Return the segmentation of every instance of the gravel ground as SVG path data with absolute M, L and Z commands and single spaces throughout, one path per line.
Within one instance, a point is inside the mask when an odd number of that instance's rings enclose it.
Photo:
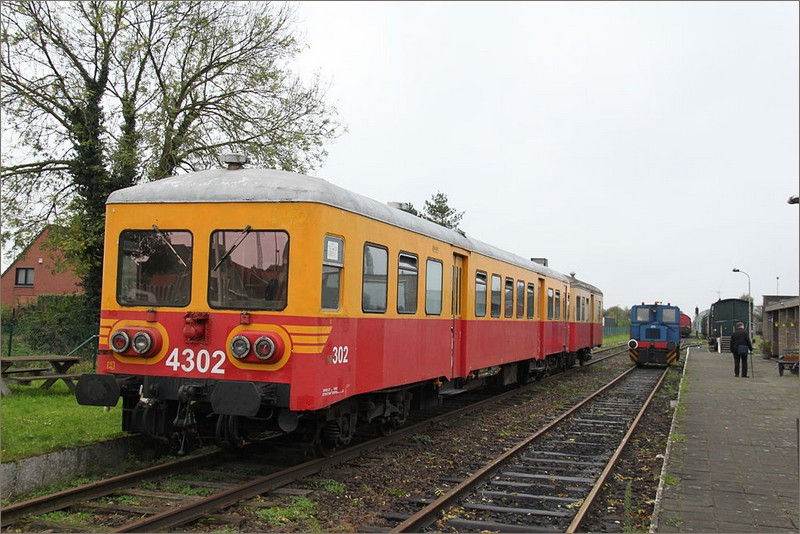
M 245 518 L 233 526 L 200 522 L 194 530 L 258 532 L 366 532 L 393 526 L 384 516 L 415 510 L 413 498 L 435 498 L 453 484 L 447 480 L 468 474 L 500 452 L 511 447 L 514 441 L 534 431 L 631 364 L 625 355 L 549 382 L 534 384 L 529 393 L 514 405 L 508 404 L 438 424 L 426 433 L 404 440 L 366 458 L 361 458 L 307 479 L 286 492 L 263 496 L 227 513 Z M 682 366 L 672 370 L 668 382 L 656 399 L 640 429 L 598 498 L 598 504 L 585 521 L 584 532 L 648 531 L 650 524 L 673 412 L 669 401 L 676 399 Z

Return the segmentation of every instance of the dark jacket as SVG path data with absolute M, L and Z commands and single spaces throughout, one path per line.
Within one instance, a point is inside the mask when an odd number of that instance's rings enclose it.
M 733 354 L 737 354 L 737 347 L 741 345 L 746 345 L 752 353 L 752 344 L 747 333 L 744 329 L 738 329 L 731 335 L 730 347 Z

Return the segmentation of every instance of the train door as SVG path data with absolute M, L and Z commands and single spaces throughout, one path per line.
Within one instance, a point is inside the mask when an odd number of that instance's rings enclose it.
M 595 301 L 595 295 L 590 293 L 589 302 L 589 306 L 588 311 L 589 315 L 588 319 L 590 324 L 589 329 L 590 334 L 589 335 L 590 346 L 593 347 L 595 346 L 598 340 L 597 335 L 595 324 L 596 320 Z
M 451 328 L 451 376 L 456 376 L 456 362 L 463 362 L 463 329 L 462 312 L 465 308 L 465 303 L 466 291 L 464 291 L 464 269 L 465 257 L 459 254 L 454 254 L 452 271 L 451 300 L 451 315 L 452 319 Z
M 539 298 L 537 320 L 538 329 L 537 333 L 538 345 L 536 348 L 536 353 L 537 357 L 541 357 L 545 352 L 545 347 L 544 345 L 546 320 L 548 319 L 548 305 L 546 284 L 544 278 L 538 278 L 539 290 Z
M 562 344 L 562 350 L 567 353 L 569 345 L 569 328 L 570 324 L 569 311 L 570 310 L 568 289 L 566 285 L 564 285 L 561 294 L 563 295 L 558 305 L 560 315 L 561 313 L 560 322 L 560 333 Z

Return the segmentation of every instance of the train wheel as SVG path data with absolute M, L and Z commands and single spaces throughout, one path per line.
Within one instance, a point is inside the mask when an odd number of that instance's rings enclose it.
M 340 430 L 336 421 L 319 422 L 313 440 L 313 445 L 314 451 L 318 456 L 325 457 L 329 457 L 333 455 L 337 449 L 337 443 Z
M 239 428 L 238 416 L 220 415 L 217 420 L 215 439 L 218 446 L 225 448 L 233 447 L 240 448 L 244 446 L 246 442 Z

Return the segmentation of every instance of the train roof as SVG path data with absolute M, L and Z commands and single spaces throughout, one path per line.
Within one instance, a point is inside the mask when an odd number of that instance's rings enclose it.
M 171 203 L 288 202 L 324 204 L 397 226 L 478 253 L 572 284 L 576 280 L 550 268 L 466 236 L 462 232 L 453 230 L 345 189 L 320 178 L 284 171 L 256 168 L 231 169 L 219 168 L 170 177 L 114 191 L 108 197 L 106 204 Z M 601 294 L 600 290 L 583 282 L 587 288 Z

